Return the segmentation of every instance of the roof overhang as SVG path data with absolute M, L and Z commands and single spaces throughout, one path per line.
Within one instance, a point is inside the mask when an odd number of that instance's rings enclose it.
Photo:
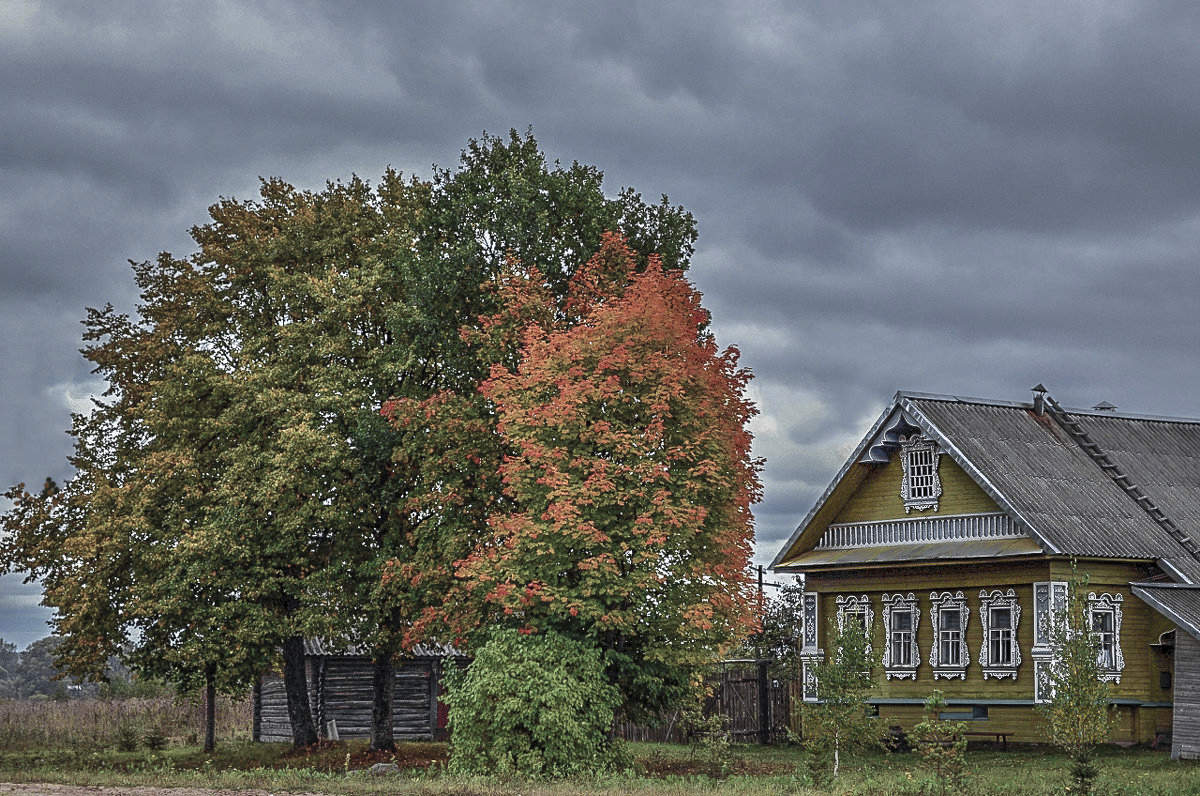
M 1188 584 L 1148 583 L 1130 583 L 1132 593 L 1156 611 L 1171 621 L 1198 641 L 1200 641 L 1200 586 Z

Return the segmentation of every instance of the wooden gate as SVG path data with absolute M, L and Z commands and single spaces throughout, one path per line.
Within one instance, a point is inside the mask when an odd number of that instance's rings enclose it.
M 793 698 L 800 692 L 792 681 L 770 678 L 768 668 L 771 661 L 746 659 L 724 661 L 716 665 L 708 679 L 713 688 L 704 710 L 707 717 L 717 713 L 725 717 L 727 728 L 733 742 L 769 744 L 786 742 L 792 716 L 791 707 Z M 615 727 L 616 736 L 633 741 L 652 741 L 682 743 L 688 741 L 685 729 L 679 725 L 679 710 L 669 711 L 658 725 L 649 727 L 626 722 Z

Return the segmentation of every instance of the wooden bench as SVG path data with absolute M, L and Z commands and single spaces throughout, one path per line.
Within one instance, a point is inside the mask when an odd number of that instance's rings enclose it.
M 1011 733 L 1006 732 L 984 731 L 968 731 L 963 734 L 968 737 L 982 737 L 991 738 L 993 742 L 1001 744 L 1003 750 L 1007 751 L 1007 738 Z

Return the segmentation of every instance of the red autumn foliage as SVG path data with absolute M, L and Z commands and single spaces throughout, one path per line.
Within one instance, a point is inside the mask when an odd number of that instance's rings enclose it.
M 500 617 L 529 630 L 554 629 L 619 649 L 637 647 L 646 660 L 683 664 L 709 661 L 722 646 L 754 629 L 753 597 L 747 571 L 753 535 L 752 505 L 760 497 L 759 462 L 750 457 L 751 436 L 745 426 L 756 410 L 743 394 L 751 373 L 739 367 L 737 349 L 717 350 L 699 294 L 678 272 L 665 271 L 654 257 L 643 273 L 635 273 L 636 260 L 619 235 L 608 235 L 598 253 L 572 277 L 564 303 L 549 321 L 540 287 L 515 275 L 502 286 L 505 310 L 483 323 L 482 337 L 499 330 L 508 340 L 521 328 L 519 355 L 508 365 L 496 364 L 480 391 L 493 403 L 500 437 L 507 451 L 500 469 L 507 506 L 490 514 L 487 535 L 457 567 L 464 589 L 460 622 L 481 623 Z

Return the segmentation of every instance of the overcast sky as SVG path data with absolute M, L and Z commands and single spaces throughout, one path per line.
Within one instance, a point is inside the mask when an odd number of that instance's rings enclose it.
M 68 412 L 86 405 L 93 383 L 78 351 L 84 306 L 133 307 L 134 291 L 128 261 L 192 251 L 186 231 L 218 196 L 251 197 L 262 174 L 310 187 L 355 173 L 374 179 L 389 165 L 426 177 L 434 164 L 453 165 L 469 137 L 530 127 L 550 156 L 599 166 L 611 193 L 630 184 L 652 198 L 664 193 L 696 214 L 700 233 L 691 276 L 705 295 L 721 343 L 738 345 L 755 374 L 757 454 L 766 457 L 765 499 L 758 509 L 758 560 L 768 562 L 896 389 L 1025 400 L 1040 380 L 1066 405 L 1090 406 L 1104 399 L 1130 411 L 1200 416 L 1200 7 L 1191 2 L 758 2 L 454 3 L 59 3 L 1 0 L 0 10 L 0 408 L 0 485 L 66 476 Z M 36 586 L 0 578 L 0 636 L 23 646 L 47 632 Z

